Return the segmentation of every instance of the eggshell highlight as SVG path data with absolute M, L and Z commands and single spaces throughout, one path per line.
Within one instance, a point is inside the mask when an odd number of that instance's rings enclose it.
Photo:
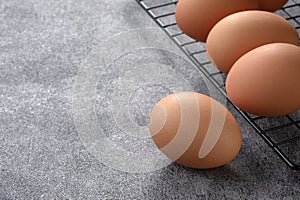
M 221 104 L 208 96 L 192 92 L 182 92 L 167 96 L 158 102 L 153 109 L 150 115 L 150 122 L 149 126 L 151 135 L 153 140 L 157 146 L 167 157 L 176 162 L 185 166 L 193 168 L 212 168 L 224 165 L 234 159 L 237 155 L 241 147 L 242 137 L 239 127 L 235 119 L 229 111 Z
M 263 116 L 279 116 L 291 113 L 299 109 L 300 107 L 300 48 L 294 45 L 283 43 L 272 43 L 257 48 L 249 52 L 243 56 L 236 62 L 228 75 L 226 82 L 226 90 L 229 97 L 233 103 L 243 110 L 256 115 Z

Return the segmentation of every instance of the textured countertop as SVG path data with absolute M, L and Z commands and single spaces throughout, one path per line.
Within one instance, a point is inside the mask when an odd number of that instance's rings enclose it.
M 32 0 L 0 0 L 0 199 L 237 199 L 298 199 L 300 194 L 300 173 L 287 167 L 224 98 L 215 91 L 198 71 L 140 7 L 134 0 L 50 0 L 46 1 Z M 177 91 L 196 91 L 210 95 L 217 99 L 233 113 L 241 127 L 243 138 L 243 145 L 237 158 L 225 166 L 209 170 L 199 170 L 189 169 L 170 162 L 159 152 L 153 144 L 147 127 L 149 111 L 160 98 Z

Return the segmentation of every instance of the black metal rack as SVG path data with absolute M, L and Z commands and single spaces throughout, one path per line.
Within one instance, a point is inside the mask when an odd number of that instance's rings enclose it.
M 219 77 L 225 75 L 216 69 L 210 61 L 206 53 L 205 44 L 194 40 L 185 35 L 179 28 L 176 23 L 175 16 L 175 9 L 178 0 L 136 0 L 139 4 L 150 16 L 191 60 L 208 79 L 228 100 L 225 90 L 225 83 L 219 81 Z M 288 166 L 295 170 L 300 170 L 300 110 L 295 113 L 281 117 L 271 118 L 257 116 L 244 112 L 232 104 L 238 111 L 265 141 L 279 156 Z M 279 15 L 282 16 L 294 25 L 294 26 L 300 34 L 300 0 L 289 0 L 287 4 L 281 9 L 275 12 Z

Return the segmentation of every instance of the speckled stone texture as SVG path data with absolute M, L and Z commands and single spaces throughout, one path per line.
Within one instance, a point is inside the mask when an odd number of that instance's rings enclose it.
M 0 199 L 156 199 L 298 199 L 300 194 L 300 173 L 290 169 L 282 162 L 243 119 L 236 112 L 206 81 L 170 40 L 157 28 L 143 29 L 157 26 L 134 0 L 50 0 L 46 1 L 32 0 L 0 0 Z M 162 97 L 173 92 L 187 90 L 198 91 L 212 96 L 228 107 L 238 119 L 243 135 L 243 146 L 237 158 L 226 166 L 209 170 L 199 170 L 189 169 L 170 162 L 158 152 L 150 138 L 147 126 L 149 113 L 153 105 Z M 105 155 L 101 153 L 112 149 L 124 149 Z M 107 143 L 103 144 L 104 138 Z M 95 123 L 97 128 L 93 129 Z

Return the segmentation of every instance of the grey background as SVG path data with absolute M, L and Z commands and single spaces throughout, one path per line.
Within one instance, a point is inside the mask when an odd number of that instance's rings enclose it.
M 139 6 L 134 0 L 51 0 L 47 1 L 29 0 L 0 0 L 0 195 L 0 199 L 298 199 L 300 192 L 300 173 L 290 169 L 279 159 L 254 131 L 216 91 L 210 89 L 205 80 L 161 31 L 141 31 L 132 29 L 157 26 Z M 243 146 L 237 158 L 229 164 L 219 168 L 208 170 L 196 170 L 183 167 L 173 163 L 169 165 L 159 165 L 164 159 L 160 160 L 155 156 L 157 152 L 148 134 L 147 123 L 149 111 L 158 99 L 171 93 L 185 90 L 192 90 L 211 95 L 228 107 L 240 123 L 243 136 Z M 145 155 L 146 160 L 155 163 L 153 170 L 135 172 L 136 168 L 147 168 L 146 164 L 136 159 L 137 166 L 132 160 L 108 163 L 101 153 L 89 151 L 89 147 L 82 142 L 83 125 L 89 123 L 89 110 L 81 109 L 79 114 L 74 112 L 77 88 L 87 80 L 92 79 L 82 69 L 91 69 L 95 68 L 95 73 L 91 72 L 97 79 L 94 92 L 95 96 L 94 107 L 97 123 L 106 137 L 112 144 L 125 150 L 124 156 Z M 140 48 L 134 48 L 130 45 L 134 39 L 131 33 L 140 34 Z M 153 42 L 148 38 L 157 38 Z

